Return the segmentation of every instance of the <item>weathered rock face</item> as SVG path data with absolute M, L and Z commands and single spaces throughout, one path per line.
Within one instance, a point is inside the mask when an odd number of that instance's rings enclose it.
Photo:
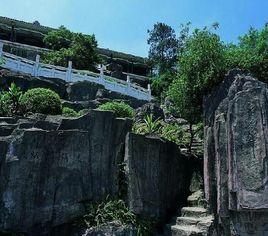
M 97 236 L 95 235 L 102 236 L 136 236 L 137 234 L 137 230 L 130 226 L 122 226 L 120 223 L 116 222 L 112 222 L 105 225 L 103 225 L 99 227 L 94 227 L 90 229 L 86 230 L 85 234 L 82 235 L 85 236 Z
M 225 80 L 205 101 L 205 162 L 204 166 L 205 180 L 205 189 L 206 197 L 214 213 L 218 215 L 218 235 L 268 235 L 268 160 L 267 156 L 268 152 L 268 122 L 268 86 L 265 84 L 248 76 L 241 74 L 241 71 L 231 71 Z
M 54 78 L 53 79 L 47 78 L 43 78 L 41 77 L 39 78 L 28 75 L 13 72 L 3 69 L 1 70 L 0 71 L 0 92 L 2 89 L 6 89 L 11 85 L 9 84 L 14 83 L 18 86 L 24 91 L 26 91 L 29 89 L 40 87 L 50 89 L 56 92 L 63 98 L 66 96 L 66 82 L 60 79 Z
M 14 131 L 6 136 L 0 135 L 0 230 L 8 230 L 24 232 L 28 235 L 48 235 L 53 227 L 66 223 L 75 218 L 83 215 L 85 210 L 84 204 L 91 200 L 101 200 L 108 194 L 114 197 L 118 192 L 118 164 L 123 158 L 124 141 L 126 133 L 131 129 L 131 121 L 122 119 L 116 119 L 114 114 L 109 112 L 92 111 L 92 112 L 78 119 L 65 119 L 46 116 L 41 116 L 36 119 L 12 119 L 6 118 L 0 120 L 1 127 L 10 126 Z
M 68 96 L 68 100 L 73 101 L 83 101 L 94 100 L 96 97 L 99 89 L 105 89 L 103 85 L 101 85 L 85 81 L 81 81 L 81 82 L 72 83 L 68 84 L 67 90 Z
M 146 217 L 150 217 L 155 219 L 160 222 L 163 221 L 175 211 L 179 209 L 180 205 L 186 201 L 188 191 L 190 183 L 191 173 L 189 169 L 189 163 L 187 158 L 181 154 L 179 148 L 174 143 L 166 142 L 154 137 L 145 137 L 137 134 L 129 133 L 126 139 L 126 153 L 125 157 L 126 165 L 126 171 L 128 187 L 128 201 L 131 210 L 137 214 Z
M 154 103 L 149 103 L 145 104 L 141 107 L 136 110 L 135 119 L 135 120 L 143 122 L 144 119 L 146 115 L 152 114 L 154 120 L 159 119 L 165 120 L 164 119 L 164 113 L 162 109 L 157 105 Z

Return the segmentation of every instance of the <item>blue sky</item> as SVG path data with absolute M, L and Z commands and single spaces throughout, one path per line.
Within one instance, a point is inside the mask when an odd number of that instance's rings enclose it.
M 170 25 L 178 31 L 180 23 L 192 22 L 193 27 L 202 27 L 216 22 L 220 22 L 220 28 L 218 32 L 224 41 L 235 41 L 239 35 L 246 33 L 250 26 L 258 28 L 262 27 L 268 20 L 268 0 L 0 0 L 0 15 L 32 22 L 37 19 L 41 24 L 54 27 L 64 25 L 71 30 L 90 34 L 94 33 L 99 43 L 99 46 L 142 56 L 147 56 L 148 48 L 146 41 L 148 36 L 146 30 L 152 28 L 153 24 L 157 22 L 163 22 Z

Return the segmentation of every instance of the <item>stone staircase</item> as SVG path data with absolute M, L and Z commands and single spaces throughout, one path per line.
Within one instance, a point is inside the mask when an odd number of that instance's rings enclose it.
M 203 199 L 203 194 L 200 190 L 188 197 L 189 207 L 184 207 L 182 208 L 180 216 L 176 218 L 174 224 L 168 226 L 169 230 L 169 235 L 174 236 L 210 236 L 210 229 L 213 222 L 213 216 L 209 214 L 205 207 L 205 202 Z

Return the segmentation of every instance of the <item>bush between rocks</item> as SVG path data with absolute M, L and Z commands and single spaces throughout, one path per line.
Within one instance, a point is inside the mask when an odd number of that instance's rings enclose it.
M 62 114 L 62 108 L 61 101 L 59 95 L 55 92 L 49 89 L 41 88 L 35 88 L 29 90 L 22 95 L 20 99 L 20 103 L 24 109 L 26 113 L 29 112 L 47 114 L 53 115 L 57 115 Z
M 108 111 L 112 111 L 115 112 L 116 116 L 124 118 L 133 118 L 134 114 L 134 109 L 130 106 L 127 104 L 123 102 L 108 102 L 103 104 L 98 107 L 98 110 Z

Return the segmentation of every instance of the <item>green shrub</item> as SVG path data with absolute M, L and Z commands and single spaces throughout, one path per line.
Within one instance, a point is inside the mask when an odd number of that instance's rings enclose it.
M 108 102 L 104 104 L 103 104 L 98 107 L 99 110 L 107 111 L 111 111 L 115 112 L 115 114 L 119 117 L 123 117 L 123 118 L 127 117 L 129 118 L 133 118 L 134 114 L 134 109 L 132 107 L 125 103 L 121 102 Z
M 74 110 L 71 108 L 67 107 L 63 107 L 62 111 L 62 115 L 66 117 L 77 117 L 78 115 L 78 113 Z
M 78 116 L 82 116 L 88 113 L 89 111 L 89 109 L 83 109 L 78 112 Z
M 12 101 L 10 97 L 7 92 L 1 92 L 0 95 L 0 116 L 7 117 L 5 116 L 10 116 L 12 115 L 10 107 L 12 106 Z
M 144 117 L 144 122 L 140 123 L 135 123 L 132 130 L 133 130 L 134 133 L 141 134 L 160 134 L 161 132 L 162 125 L 161 123 L 162 121 L 158 119 L 154 120 L 153 121 L 153 116 L 151 113 L 150 115 L 146 115 L 145 119 Z
M 162 129 L 161 130 L 161 137 L 162 137 L 168 140 L 178 144 L 179 145 L 183 143 L 184 142 L 185 132 L 179 124 L 173 123 L 175 124 L 164 124 Z
M 0 93 L 0 114 L 1 116 L 5 116 L 22 115 L 22 108 L 20 103 L 20 99 L 22 95 L 22 92 L 19 87 L 17 87 L 15 83 L 12 83 L 8 90 L 9 91 L 4 91 Z
M 62 107 L 60 98 L 58 94 L 53 91 L 49 89 L 41 88 L 36 88 L 28 90 L 24 95 L 21 96 L 20 101 L 25 110 L 25 112 L 29 112 L 46 114 L 57 115 L 62 113 Z
M 123 200 L 117 199 L 112 199 L 108 196 L 105 201 L 101 203 L 92 203 L 87 205 L 87 213 L 84 217 L 87 227 L 91 227 L 98 226 L 114 221 L 119 221 L 123 225 L 128 225 L 136 227 L 138 231 L 138 236 L 147 236 L 152 235 L 153 223 L 152 221 L 142 219 L 138 217 L 132 212 L 127 207 Z

